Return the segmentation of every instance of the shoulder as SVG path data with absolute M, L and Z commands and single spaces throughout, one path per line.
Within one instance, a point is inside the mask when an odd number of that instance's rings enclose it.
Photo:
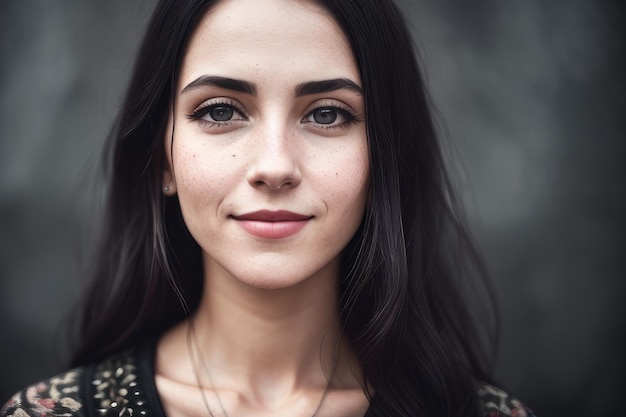
M 533 412 L 518 400 L 505 391 L 497 387 L 487 384 L 482 384 L 478 390 L 478 394 L 481 416 L 488 417 L 535 417 Z
M 0 417 L 61 416 L 83 416 L 83 400 L 81 390 L 82 376 L 84 372 L 84 368 L 76 368 L 30 386 L 15 394 L 0 410 Z
M 140 362 L 149 362 L 132 349 L 87 366 L 76 368 L 30 386 L 15 394 L 0 410 L 0 417 L 76 417 L 132 415 L 136 413 L 141 416 L 148 411 L 145 399 L 148 384 L 140 378 Z

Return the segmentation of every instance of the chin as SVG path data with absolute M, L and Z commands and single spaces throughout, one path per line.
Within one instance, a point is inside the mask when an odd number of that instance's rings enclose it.
M 266 290 L 297 289 L 304 289 L 307 293 L 311 290 L 310 286 L 333 286 L 339 276 L 339 256 L 327 262 L 313 262 L 292 256 L 279 256 L 266 254 L 263 260 L 256 257 L 244 257 L 237 260 L 229 259 L 225 262 L 206 256 L 204 260 L 205 275 L 210 285 L 220 285 L 219 281 L 225 284 L 229 282 L 236 283 L 248 288 Z
M 303 283 L 307 279 L 304 277 L 295 277 L 292 275 L 288 277 L 281 277 L 274 274 L 268 276 L 264 275 L 254 275 L 235 278 L 240 282 L 248 287 L 265 290 L 277 290 L 291 288 L 295 287 Z

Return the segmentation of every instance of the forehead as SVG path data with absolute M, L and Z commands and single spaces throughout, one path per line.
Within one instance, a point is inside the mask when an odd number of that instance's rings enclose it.
M 341 29 L 327 11 L 312 1 L 290 0 L 223 0 L 205 14 L 192 36 L 184 58 L 180 82 L 208 73 L 230 76 L 236 75 L 244 79 L 275 76 L 287 79 L 300 77 L 325 79 L 329 78 L 348 77 L 360 84 L 359 73 L 347 39 Z

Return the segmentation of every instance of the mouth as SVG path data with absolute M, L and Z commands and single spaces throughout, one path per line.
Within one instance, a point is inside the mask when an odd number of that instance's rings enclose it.
M 292 212 L 283 210 L 277 211 L 263 210 L 237 215 L 232 217 L 238 220 L 251 221 L 273 222 L 296 221 L 302 221 L 307 220 L 313 217 Z
M 282 239 L 294 235 L 306 226 L 307 222 L 313 218 L 313 216 L 301 214 L 283 210 L 277 211 L 262 210 L 238 215 L 230 216 L 249 233 L 257 237 L 267 239 Z

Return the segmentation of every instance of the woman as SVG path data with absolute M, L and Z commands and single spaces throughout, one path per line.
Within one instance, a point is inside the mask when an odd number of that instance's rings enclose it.
M 102 248 L 81 316 L 81 336 L 70 371 L 19 392 L 5 407 L 2 416 L 46 415 L 259 416 L 463 416 L 531 415 L 521 404 L 490 384 L 486 323 L 469 301 L 471 294 L 482 294 L 480 262 L 470 243 L 456 208 L 409 36 L 397 8 L 389 1 L 197 0 L 161 0 L 152 16 L 120 117 L 110 140 L 108 214 Z

